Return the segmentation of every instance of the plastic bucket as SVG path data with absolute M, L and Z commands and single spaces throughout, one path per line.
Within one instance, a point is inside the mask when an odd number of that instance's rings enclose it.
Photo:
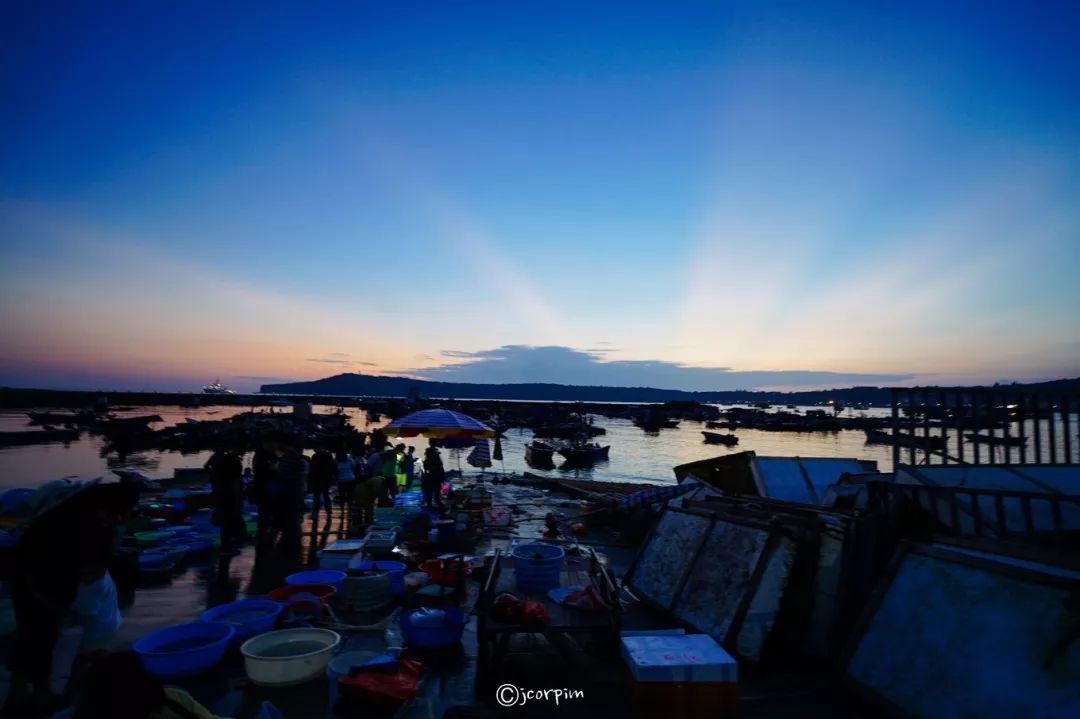
M 347 577 L 344 581 L 341 596 L 341 601 L 349 610 L 359 612 L 374 611 L 384 608 L 392 602 L 389 573 L 377 573 L 364 576 Z
M 559 587 L 565 551 L 559 546 L 536 542 L 517 546 L 510 552 L 513 559 L 516 582 L 519 590 L 525 592 L 544 592 Z
M 357 573 L 377 571 L 384 571 L 389 574 L 390 592 L 396 596 L 401 596 L 404 592 L 404 580 L 406 569 L 406 565 L 400 562 L 384 560 L 363 560 L 350 562 L 347 566 L 351 576 L 356 576 L 352 573 Z

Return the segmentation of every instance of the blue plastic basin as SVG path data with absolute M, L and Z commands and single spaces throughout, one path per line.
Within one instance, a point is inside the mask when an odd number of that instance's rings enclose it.
M 409 646 L 421 648 L 443 648 L 453 646 L 460 641 L 469 618 L 459 607 L 439 607 L 438 611 L 443 612 L 441 623 L 436 624 L 427 622 L 421 617 L 413 617 L 418 612 L 410 611 L 401 611 L 399 620 L 404 640 Z
M 565 553 L 561 547 L 538 542 L 517 545 L 511 551 L 516 581 L 518 589 L 524 592 L 544 592 L 559 587 L 563 562 Z
M 217 606 L 203 612 L 200 616 L 200 621 L 225 623 L 233 626 L 236 631 L 231 642 L 236 645 L 253 636 L 272 630 L 284 608 L 283 604 L 267 599 L 245 599 Z
M 342 592 L 343 582 L 346 577 L 345 572 L 334 570 L 311 570 L 293 574 L 286 577 L 286 585 L 291 586 L 300 585 L 323 584 L 333 586 L 338 593 Z
M 153 632 L 134 642 L 133 650 L 139 655 L 146 670 L 159 678 L 168 680 L 191 676 L 216 666 L 221 660 L 236 630 L 231 624 L 204 622 L 196 622 L 167 628 Z

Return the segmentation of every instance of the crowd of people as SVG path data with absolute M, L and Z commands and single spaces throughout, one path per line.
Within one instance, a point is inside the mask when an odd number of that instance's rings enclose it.
M 340 519 L 339 532 L 357 536 L 374 521 L 375 506 L 392 506 L 396 494 L 419 485 L 427 507 L 440 510 L 445 472 L 438 448 L 433 441 L 419 461 L 414 447 L 392 443 L 377 429 L 356 446 L 333 453 L 322 447 L 305 456 L 302 439 L 291 435 L 264 437 L 259 442 L 247 468 L 238 449 L 221 446 L 206 463 L 213 492 L 215 524 L 220 528 L 222 555 L 236 554 L 238 545 L 254 538 L 257 548 L 299 549 L 307 491 L 313 495 L 311 518 L 315 526 L 324 512 L 330 526 L 336 505 Z M 139 487 L 127 482 L 95 485 L 32 521 L 15 547 L 12 590 L 16 620 L 16 635 L 9 662 L 12 679 L 3 714 L 38 716 L 56 705 L 49 686 L 53 652 L 62 625 L 78 618 L 84 596 L 98 606 L 110 605 L 111 611 L 103 613 L 116 625 L 104 626 L 99 615 L 88 619 L 84 640 L 113 633 L 119 623 L 115 585 L 107 571 L 124 526 L 139 498 Z M 145 712 L 130 713 L 132 717 L 204 716 L 199 712 L 185 711 L 185 700 L 148 684 Z M 101 696 L 88 694 L 73 716 L 118 716 Z M 242 510 L 248 500 L 258 506 L 257 536 L 249 538 Z M 97 669 L 130 676 L 131 657 L 122 657 Z
M 325 512 L 327 526 L 332 522 L 335 505 L 350 534 L 356 535 L 373 522 L 375 506 L 392 506 L 397 493 L 412 490 L 417 484 L 423 494 L 425 507 L 441 510 L 445 471 L 438 447 L 432 441 L 419 461 L 415 447 L 392 443 L 377 429 L 349 450 L 342 448 L 335 453 L 326 448 L 318 448 L 310 455 L 304 455 L 301 438 L 286 435 L 261 439 L 253 455 L 250 468 L 244 469 L 241 453 L 233 449 L 223 447 L 208 460 L 205 467 L 211 476 L 215 508 L 214 523 L 221 529 L 221 550 L 235 553 L 237 544 L 249 539 L 241 511 L 246 497 L 258 507 L 258 524 L 255 539 L 257 546 L 274 545 L 287 550 L 299 547 L 306 491 L 312 494 L 311 520 L 315 526 Z

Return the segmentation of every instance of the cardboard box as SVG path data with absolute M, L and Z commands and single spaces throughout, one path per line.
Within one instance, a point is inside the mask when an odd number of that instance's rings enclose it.
M 737 662 L 708 635 L 654 634 L 622 637 L 621 641 L 634 716 L 641 719 L 663 716 L 697 719 L 723 719 L 737 716 L 738 702 Z

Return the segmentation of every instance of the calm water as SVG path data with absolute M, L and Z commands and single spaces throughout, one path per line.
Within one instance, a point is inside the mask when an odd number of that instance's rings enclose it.
M 627 420 L 597 418 L 593 420 L 608 431 L 596 440 L 611 445 L 610 460 L 591 469 L 545 470 L 531 469 L 524 461 L 524 446 L 533 438 L 530 430 L 511 429 L 502 440 L 503 460 L 490 470 L 520 473 L 526 471 L 547 476 L 563 476 L 609 481 L 674 482 L 674 465 L 751 449 L 760 455 L 846 457 L 875 460 L 882 471 L 891 469 L 891 447 L 866 444 L 862 431 L 845 431 L 833 433 L 797 433 L 736 430 L 741 442 L 734 448 L 703 444 L 704 423 L 683 421 L 678 428 L 648 436 Z M 155 478 L 172 476 L 175 468 L 201 467 L 210 452 L 191 453 L 149 451 L 123 457 L 102 456 L 103 438 L 84 433 L 78 441 L 67 444 L 50 444 L 0 449 L 0 487 L 33 486 L 62 477 L 90 478 L 110 475 L 112 469 L 131 468 Z M 124 416 L 159 414 L 164 421 L 153 428 L 157 429 L 192 419 L 221 419 L 245 411 L 245 408 L 216 408 L 142 407 L 117 415 Z M 29 430 L 24 412 L 7 411 L 0 413 L 0 431 Z M 475 471 L 465 461 L 468 451 L 448 451 L 446 467 Z M 357 429 L 370 430 L 386 422 L 368 424 L 362 411 L 352 408 L 347 411 Z M 427 440 L 418 438 L 405 441 L 421 451 Z M 888 410 L 874 408 L 866 414 L 884 415 Z M 336 411 L 331 407 L 315 407 L 317 412 Z

